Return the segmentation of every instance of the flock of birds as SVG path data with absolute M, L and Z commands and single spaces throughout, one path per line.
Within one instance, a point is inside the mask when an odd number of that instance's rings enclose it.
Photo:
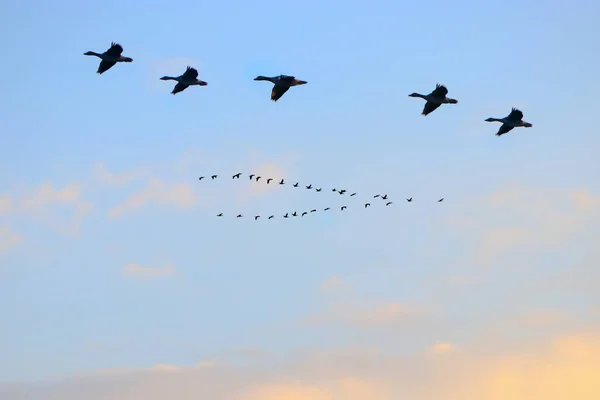
M 312 210 L 300 212 L 295 211 L 286 213 L 281 216 L 284 218 L 295 217 L 299 216 L 303 217 L 306 215 L 317 212 L 317 209 L 310 209 Z M 390 201 L 387 194 L 375 194 L 372 199 L 379 198 L 384 201 L 385 206 L 389 206 L 394 203 Z M 311 184 L 307 185 L 303 185 L 307 191 L 314 189 L 315 192 L 320 192 L 324 189 L 321 187 L 315 187 Z M 249 174 L 248 177 L 250 181 L 259 182 L 263 177 L 256 174 Z M 347 189 L 342 189 L 332 188 L 331 191 L 340 195 L 343 195 L 347 193 Z M 232 179 L 240 179 L 243 174 L 240 172 L 232 175 Z M 274 178 L 267 178 L 262 180 L 268 184 L 274 181 Z M 279 185 L 283 185 L 287 184 L 283 178 L 276 183 Z M 210 179 L 214 180 L 218 178 L 219 174 L 210 175 Z M 300 187 L 300 182 L 296 182 L 291 186 L 296 188 Z M 371 202 L 365 202 L 364 205 L 365 209 L 371 206 Z M 348 208 L 346 205 L 342 205 L 339 210 L 343 211 Z M 355 192 L 351 192 L 348 197 L 353 197 L 358 194 Z M 406 198 L 406 202 L 413 202 L 413 197 Z M 254 215 L 254 220 L 258 220 L 262 216 L 258 215 Z M 199 176 L 199 181 L 208 178 L 205 176 Z M 326 207 L 321 211 L 327 211 L 331 210 L 331 207 Z M 277 215 L 270 215 L 267 219 L 274 219 Z M 224 213 L 221 212 L 215 216 L 219 217 L 223 217 Z M 235 218 L 242 218 L 243 214 L 237 214 Z M 440 198 L 437 202 L 439 203 L 443 202 L 444 198 Z
M 112 42 L 110 48 L 102 53 L 87 51 L 84 55 L 97 57 L 101 59 L 97 72 L 98 74 L 102 74 L 119 62 L 131 63 L 133 59 L 122 55 L 123 48 L 119 43 Z M 422 114 L 426 116 L 438 108 L 443 104 L 457 104 L 459 101 L 447 97 L 448 90 L 444 85 L 436 84 L 436 88 L 430 93 L 425 95 L 417 93 L 413 93 L 408 96 L 421 98 L 426 101 Z M 268 81 L 274 84 L 271 93 L 271 101 L 277 101 L 292 87 L 306 84 L 306 81 L 296 79 L 294 76 L 281 75 L 273 77 L 258 76 L 253 80 L 258 81 Z M 176 77 L 166 76 L 159 78 L 164 81 L 171 80 L 178 82 L 171 92 L 174 95 L 185 90 L 190 86 L 207 86 L 207 82 L 198 79 L 198 71 L 194 68 L 187 66 L 186 71 L 181 75 Z M 513 107 L 510 114 L 503 118 L 488 118 L 484 121 L 491 122 L 498 122 L 502 123 L 496 135 L 500 136 L 507 133 L 517 127 L 524 127 L 528 128 L 533 126 L 532 124 L 523 120 L 523 112 Z

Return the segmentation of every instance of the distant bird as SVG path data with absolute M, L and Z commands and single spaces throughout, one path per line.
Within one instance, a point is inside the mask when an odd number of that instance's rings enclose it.
M 281 98 L 289 89 L 290 87 L 294 86 L 303 85 L 307 83 L 306 81 L 302 81 L 297 79 L 293 76 L 279 75 L 281 76 L 271 77 L 258 76 L 253 80 L 258 81 L 268 81 L 274 84 L 271 94 L 271 100 L 275 102 Z
M 233 174 L 232 179 L 238 178 L 236 179 L 239 179 L 241 175 L 241 173 L 238 173 L 234 175 Z
M 409 201 L 407 202 L 412 202 L 412 197 L 405 200 Z
M 211 178 L 212 179 L 214 180 L 215 179 L 219 176 L 217 175 L 212 175 Z
M 249 177 L 250 180 L 252 180 L 255 175 L 256 174 L 250 174 Z
M 383 200 L 387 200 L 388 197 L 386 193 L 383 197 L 382 195 L 381 197 Z
M 325 211 L 330 210 L 330 207 L 328 207 L 323 210 Z
M 347 191 L 344 189 L 340 190 L 339 191 L 340 194 L 343 194 Z
M 318 211 L 316 209 L 312 209 L 310 212 L 312 213 Z
M 338 189 L 334 188 L 333 187 L 332 192 L 336 192 L 337 190 Z
M 201 180 L 205 178 L 206 177 L 203 176 L 199 177 L 199 180 Z
M 270 219 L 274 218 L 274 215 L 271 215 L 271 217 L 270 215 L 268 219 Z
M 285 184 L 284 183 L 284 179 L 280 179 L 282 180 L 278 183 L 281 185 Z
M 442 198 L 437 201 L 440 202 L 441 202 L 445 199 L 443 198 Z
M 308 184 L 310 185 L 306 186 L 306 189 L 311 189 L 312 188 L 312 184 Z
M 303 212 L 301 216 L 304 217 L 302 216 L 309 214 L 307 212 Z
M 448 93 L 448 89 L 444 86 L 436 83 L 436 87 L 429 95 L 424 95 L 417 93 L 413 93 L 408 96 L 411 97 L 419 97 L 424 99 L 427 101 L 422 112 L 422 115 L 426 116 L 435 110 L 443 104 L 456 104 L 459 102 L 457 100 L 446 97 Z
M 286 218 L 290 217 L 289 216 L 287 212 L 283 217 Z
M 261 217 L 258 215 L 253 218 L 256 220 Z
M 511 113 L 507 117 L 501 118 L 488 118 L 484 121 L 491 122 L 501 122 L 503 123 L 496 134 L 498 136 L 500 136 L 507 133 L 516 127 L 524 127 L 528 128 L 534 126 L 530 123 L 526 122 L 522 120 L 524 114 L 519 110 L 513 107 Z
M 258 182 L 261 177 L 262 176 L 257 176 L 255 180 Z
M 322 188 L 316 188 L 316 190 L 315 188 L 316 192 L 321 192 Z
M 380 197 L 380 194 L 376 194 L 378 195 L 374 195 L 373 198 L 374 198 Z
M 341 209 L 342 211 L 348 207 L 346 206 L 342 206 Z
M 103 53 L 97 53 L 92 51 L 88 51 L 83 55 L 90 56 L 95 56 L 101 59 L 97 72 L 99 75 L 105 72 L 115 65 L 118 62 L 133 62 L 132 58 L 122 56 L 123 49 L 121 45 L 112 41 L 111 46 L 108 50 Z
M 191 85 L 206 86 L 207 82 L 197 79 L 198 75 L 198 71 L 194 68 L 187 66 L 186 71 L 181 75 L 177 77 L 164 76 L 159 79 L 162 80 L 173 80 L 178 82 L 170 93 L 174 95 L 185 90 Z
M 238 218 L 243 217 L 242 214 L 239 214 L 235 217 Z
M 297 216 L 297 214 L 298 213 L 294 212 L 293 211 L 292 216 L 296 217 L 294 216 Z
M 388 202 L 384 205 L 389 206 L 391 204 L 393 204 L 393 202 L 389 201 L 391 202 Z
M 292 186 L 297 187 L 299 186 L 299 183 L 297 182 Z
M 356 192 L 351 194 L 350 193 L 350 197 L 355 196 L 357 193 Z
M 372 204 L 369 203 L 365 203 L 365 208 L 366 208 Z
M 220 213 L 216 215 L 219 217 L 223 216 L 223 213 Z
M 271 184 L 269 183 L 274 179 L 272 178 L 268 178 L 267 180 L 267 184 Z

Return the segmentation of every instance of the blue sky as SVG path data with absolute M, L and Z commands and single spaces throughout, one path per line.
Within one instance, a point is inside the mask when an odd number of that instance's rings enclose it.
M 384 352 L 412 356 L 443 342 L 453 349 L 472 349 L 493 337 L 500 354 L 509 354 L 520 346 L 586 331 L 597 340 L 600 297 L 588 284 L 597 277 L 600 194 L 596 113 L 600 88 L 597 23 L 600 7 L 591 1 L 482 3 L 470 1 L 401 4 L 397 2 L 210 2 L 146 3 L 106 1 L 94 5 L 70 1 L 34 2 L 0 5 L 0 43 L 11 59 L 2 65 L 0 105 L 0 309 L 3 322 L 0 332 L 0 382 L 29 382 L 102 370 L 194 365 L 202 361 L 239 362 L 240 349 L 259 349 L 285 359 L 291 353 L 373 346 Z M 117 65 L 99 77 L 95 72 L 100 59 L 82 56 L 88 50 L 104 52 L 113 40 L 121 44 L 133 63 Z M 425 101 L 408 97 L 411 92 L 429 93 L 438 82 L 446 85 L 458 105 L 444 105 L 427 117 L 420 115 Z M 301 219 L 264 221 L 217 219 L 214 214 L 268 215 L 331 206 L 334 210 Z M 293 75 L 309 84 L 291 89 L 276 103 L 270 102 L 271 83 L 252 81 L 255 76 Z M 209 85 L 170 95 L 174 83 L 159 81 L 162 75 L 180 75 L 189 63 Z M 484 122 L 487 117 L 503 117 L 518 106 L 533 129 L 518 128 L 499 138 L 494 135 L 500 124 Z M 231 174 L 257 172 L 287 179 L 288 186 L 258 189 L 245 177 L 233 182 Z M 289 186 L 295 181 L 325 188 L 321 194 Z M 352 199 L 330 193 L 332 186 L 360 193 Z M 387 193 L 394 204 L 385 208 L 374 193 Z M 220 179 L 198 182 L 198 176 L 214 174 Z M 365 211 L 361 204 L 370 197 L 374 206 Z

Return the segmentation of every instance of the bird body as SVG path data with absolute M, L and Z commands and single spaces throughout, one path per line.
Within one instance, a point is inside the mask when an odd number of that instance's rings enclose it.
M 413 93 L 408 96 L 411 97 L 418 97 L 427 101 L 422 112 L 422 116 L 426 116 L 435 110 L 443 104 L 457 104 L 459 101 L 447 97 L 448 89 L 444 86 L 436 83 L 436 88 L 430 93 L 426 95 L 418 93 Z
M 484 121 L 489 122 L 501 122 L 502 124 L 495 136 L 500 136 L 507 133 L 516 127 L 524 127 L 528 128 L 533 126 L 532 124 L 527 122 L 523 121 L 523 112 L 513 107 L 510 114 L 503 118 L 488 118 Z
M 185 90 L 190 86 L 195 85 L 202 86 L 206 86 L 207 82 L 198 79 L 198 71 L 194 68 L 187 66 L 186 71 L 181 75 L 176 77 L 166 76 L 161 77 L 160 80 L 173 80 L 178 82 L 171 93 L 174 95 Z
M 117 43 L 112 42 L 109 49 L 102 53 L 98 53 L 91 51 L 84 53 L 84 55 L 89 56 L 95 56 L 101 59 L 97 72 L 98 74 L 102 74 L 114 66 L 118 62 L 133 62 L 133 58 L 122 56 L 123 49 L 121 45 Z
M 241 175 L 241 173 L 238 173 L 232 176 L 232 179 L 237 179 L 235 178 L 239 179 Z
M 290 87 L 295 86 L 303 85 L 307 83 L 306 81 L 299 80 L 292 76 L 280 75 L 279 76 L 273 77 L 258 76 L 253 80 L 258 81 L 268 81 L 274 84 L 271 94 L 271 100 L 275 102 L 281 98 L 289 89 Z

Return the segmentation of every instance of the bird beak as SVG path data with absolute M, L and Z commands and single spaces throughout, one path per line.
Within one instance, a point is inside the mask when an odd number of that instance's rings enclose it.
M 307 84 L 307 81 L 299 81 L 298 84 L 299 85 Z

